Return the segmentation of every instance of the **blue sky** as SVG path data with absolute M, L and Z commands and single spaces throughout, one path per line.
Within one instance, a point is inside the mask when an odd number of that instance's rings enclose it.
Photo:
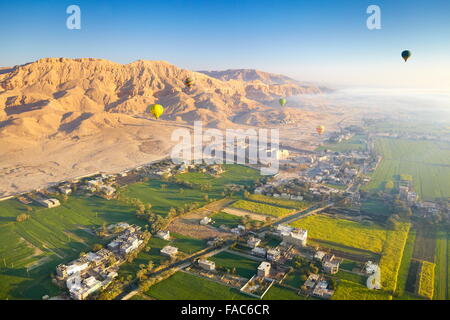
M 181 67 L 194 70 L 218 70 L 232 68 L 253 68 L 286 74 L 300 80 L 341 84 L 358 84 L 374 86 L 421 86 L 433 88 L 450 88 L 450 0 L 415 1 L 393 0 L 384 1 L 344 0 L 285 1 L 267 0 L 198 0 L 96 1 L 55 0 L 51 1 L 0 1 L 0 66 L 8 66 L 25 63 L 44 57 L 88 57 L 103 58 L 122 63 L 128 63 L 139 59 L 167 61 Z M 368 30 L 366 26 L 366 9 L 371 3 L 381 7 L 382 30 Z M 66 25 L 66 9 L 71 3 L 81 7 L 81 30 L 67 30 Z M 410 49 L 413 53 L 411 60 L 405 65 L 399 56 L 402 49 Z

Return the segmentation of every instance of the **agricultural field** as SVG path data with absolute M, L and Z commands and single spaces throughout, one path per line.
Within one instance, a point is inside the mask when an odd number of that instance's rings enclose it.
M 169 278 L 152 286 L 145 294 L 152 298 L 160 300 L 255 300 L 241 293 L 236 289 L 195 275 L 180 271 L 176 273 Z
M 436 233 L 436 244 L 435 261 L 436 265 L 435 276 L 435 280 L 434 299 L 439 300 L 446 300 L 448 297 L 448 281 L 447 277 L 448 269 L 448 232 L 445 230 L 438 230 Z
M 307 202 L 303 201 L 288 200 L 286 199 L 275 198 L 263 195 L 256 194 L 252 194 L 250 195 L 249 195 L 248 199 L 254 201 L 277 206 L 290 209 L 295 209 L 299 210 L 306 209 L 309 205 Z
M 381 261 L 380 259 L 381 281 L 382 287 L 389 292 L 394 292 L 397 287 L 397 280 L 405 246 L 407 240 L 410 227 L 410 223 L 403 223 L 399 222 L 397 225 L 396 230 L 388 230 L 386 240 L 383 247 Z
M 314 298 L 309 298 L 305 296 L 301 295 L 299 295 L 294 291 L 277 285 L 273 285 L 266 294 L 263 298 L 263 300 L 314 300 Z
M 384 201 L 383 200 L 373 199 L 366 199 L 362 201 L 361 210 L 364 213 L 368 213 L 366 214 L 373 215 L 387 217 L 391 215 L 392 213 L 392 209 L 390 205 Z
M 260 178 L 259 171 L 239 165 L 224 165 L 225 172 L 219 177 L 214 177 L 208 174 L 202 173 L 185 173 L 176 175 L 177 179 L 199 185 L 211 185 L 210 191 L 205 191 L 183 187 L 175 183 L 168 182 L 158 179 L 150 179 L 150 181 L 134 183 L 127 186 L 123 194 L 127 197 L 140 199 L 142 202 L 152 204 L 152 209 L 155 213 L 166 216 L 168 211 L 171 207 L 182 207 L 184 204 L 197 202 L 201 205 L 205 205 L 207 201 L 203 200 L 206 193 L 210 199 L 218 199 L 223 198 L 222 193 L 226 184 L 251 185 L 256 179 Z
M 283 284 L 299 289 L 303 284 L 305 282 L 300 279 L 301 274 L 299 270 L 295 270 L 293 271 L 288 273 L 284 280 L 283 279 Z
M 407 293 L 412 294 L 417 292 L 417 289 L 418 277 L 420 269 L 420 261 L 413 259 L 412 259 L 410 263 L 410 267 L 408 272 L 407 283 L 406 281 L 405 291 L 407 291 Z
M 414 188 L 422 199 L 431 200 L 438 198 L 446 198 L 450 196 L 450 144 L 442 142 L 428 141 L 421 141 L 401 139 L 379 138 L 375 140 L 375 147 L 377 152 L 381 154 L 383 158 L 379 166 L 373 174 L 370 183 L 364 188 L 367 190 L 382 190 L 388 181 L 397 180 L 401 174 L 412 175 Z
M 353 221 L 331 217 L 324 215 L 315 215 L 306 217 L 291 224 L 292 226 L 308 230 L 308 238 L 328 241 L 336 244 L 358 249 L 370 251 L 376 253 L 381 253 L 386 239 L 386 230 L 380 226 L 374 224 L 370 225 L 366 225 Z
M 432 299 L 434 294 L 435 271 L 435 264 L 427 261 L 422 261 L 421 264 L 419 279 L 419 283 L 418 294 L 429 299 Z
M 411 261 L 413 255 L 414 245 L 416 237 L 416 231 L 411 229 L 408 235 L 404 250 L 400 267 L 398 274 L 397 287 L 396 291 L 400 299 L 405 297 L 407 285 L 408 275 L 410 269 Z
M 341 280 L 345 280 L 348 281 L 365 286 L 366 286 L 367 278 L 368 277 L 364 276 L 358 274 L 352 273 L 342 270 L 341 270 L 334 276 L 337 278 Z
M 235 254 L 225 251 L 222 252 L 208 259 L 216 263 L 216 267 L 221 267 L 226 268 L 231 270 L 235 267 L 237 275 L 246 278 L 250 279 L 254 275 L 256 274 L 260 261 L 252 260 L 248 258 Z
M 81 252 L 90 251 L 95 243 L 105 243 L 93 233 L 92 229 L 100 226 L 104 223 L 108 224 L 123 221 L 130 223 L 143 224 L 140 220 L 135 218 L 132 208 L 120 202 L 113 200 L 106 200 L 96 197 L 72 196 L 59 207 L 50 209 L 32 205 L 33 211 L 27 213 L 31 215 L 31 219 L 21 222 L 16 222 L 15 217 L 26 210 L 25 206 L 14 199 L 0 202 L 0 266 L 0 299 L 41 299 L 44 294 L 54 295 L 58 293 L 59 289 L 51 283 L 50 275 L 59 263 L 68 262 L 78 257 Z
M 210 216 L 213 220 L 213 226 L 218 227 L 222 225 L 224 225 L 230 228 L 233 228 L 242 223 L 241 222 L 242 217 L 237 216 L 223 212 L 219 212 Z
M 261 178 L 259 171 L 255 169 L 240 165 L 223 165 L 225 172 L 220 175 L 220 177 L 215 177 L 208 174 L 194 172 L 190 172 L 176 175 L 177 179 L 199 185 L 204 185 L 208 184 L 211 185 L 210 198 L 219 198 L 226 185 L 231 184 L 246 186 L 250 186 L 257 180 Z
M 428 261 L 434 263 L 435 259 L 435 250 L 436 244 L 435 231 L 436 233 L 435 227 L 421 224 L 417 226 L 417 233 L 416 238 L 413 255 L 413 259 L 422 260 Z
M 152 211 L 157 214 L 164 216 L 166 216 L 170 208 L 182 207 L 184 204 L 188 204 L 196 202 L 202 205 L 207 204 L 203 196 L 208 193 L 211 198 L 219 195 L 194 189 L 183 188 L 174 183 L 167 182 L 157 179 L 152 179 L 145 182 L 139 182 L 128 185 L 123 193 L 126 197 L 139 199 L 145 204 L 150 203 L 152 206 Z
M 202 249 L 206 248 L 206 242 L 202 240 L 196 239 L 173 233 L 171 233 L 171 240 L 167 241 L 159 238 L 153 237 L 150 239 L 146 247 L 138 255 L 133 261 L 133 262 L 122 265 L 119 271 L 119 275 L 126 277 L 130 276 L 134 278 L 139 270 L 141 265 L 147 266 L 151 262 L 155 268 L 169 262 L 169 259 L 161 254 L 160 251 L 164 246 L 169 245 L 177 247 L 180 252 L 190 255 Z
M 279 218 L 283 217 L 292 213 L 294 209 L 289 209 L 271 205 L 262 203 L 245 200 L 238 200 L 229 206 L 232 208 L 239 209 L 262 215 L 273 216 Z
M 365 136 L 360 135 L 356 135 L 354 136 L 348 140 L 344 141 L 338 143 L 326 144 L 322 146 L 317 149 L 318 151 L 327 149 L 330 150 L 337 152 L 364 151 L 366 148 Z
M 393 298 L 388 294 L 381 290 L 370 290 L 364 285 L 350 281 L 346 280 L 340 280 L 337 286 L 335 293 L 332 298 L 332 300 L 390 300 Z

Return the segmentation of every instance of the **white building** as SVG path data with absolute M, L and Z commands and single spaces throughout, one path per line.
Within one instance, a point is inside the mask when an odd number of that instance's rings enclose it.
M 367 263 L 365 265 L 365 269 L 367 274 L 373 274 L 378 271 L 378 265 L 374 263 L 371 261 L 367 261 Z
M 78 259 L 79 260 L 72 261 L 69 265 L 61 264 L 56 267 L 57 274 L 60 278 L 64 278 L 69 277 L 75 274 L 80 273 L 85 270 L 89 267 L 89 263 L 87 261 L 83 261 Z
M 139 245 L 143 243 L 143 240 L 141 240 L 136 237 L 133 237 L 122 243 L 120 247 L 120 251 L 121 253 L 126 255 L 135 250 L 139 247 Z
M 250 237 L 247 241 L 247 246 L 249 246 L 251 248 L 256 248 L 261 242 L 261 240 L 257 238 L 252 236 L 253 237 Z
M 280 160 L 284 160 L 288 158 L 289 156 L 289 151 L 285 149 L 281 150 L 277 150 L 276 155 L 276 159 Z
M 162 239 L 165 240 L 170 240 L 170 234 L 169 230 L 165 231 L 162 230 L 158 231 L 156 235 L 157 237 Z
M 318 250 L 318 252 L 317 250 L 314 256 L 314 259 L 321 261 L 322 261 L 326 254 L 326 252 Z
M 68 286 L 71 297 L 76 300 L 83 300 L 87 298 L 87 297 L 101 288 L 102 284 L 102 283 L 93 277 L 92 276 L 90 277 L 80 281 L 77 280 L 72 283 L 70 289 L 68 284 Z
M 215 269 L 215 262 L 207 260 L 208 259 L 199 259 L 198 262 L 199 266 L 205 270 L 210 271 L 216 270 Z
M 60 201 L 57 199 L 53 199 L 53 198 L 51 199 L 47 199 L 39 200 L 38 202 L 45 207 L 50 208 L 52 208 L 60 206 Z
M 302 246 L 302 247 L 306 246 L 307 240 L 307 230 L 301 229 L 295 229 L 293 230 L 287 234 L 282 234 L 282 238 L 285 243 L 291 244 L 297 246 Z
M 205 217 L 200 220 L 200 225 L 209 225 L 207 224 L 211 223 L 212 219 L 209 217 Z
M 268 276 L 270 273 L 271 266 L 269 262 L 266 262 L 264 261 L 258 266 L 257 271 L 257 276 L 260 277 L 268 277 Z
M 252 254 L 256 255 L 257 256 L 265 257 L 267 253 L 267 252 L 264 248 L 256 247 L 251 250 Z
M 165 246 L 160 250 L 161 254 L 172 258 L 176 256 L 178 252 L 178 248 L 171 246 Z

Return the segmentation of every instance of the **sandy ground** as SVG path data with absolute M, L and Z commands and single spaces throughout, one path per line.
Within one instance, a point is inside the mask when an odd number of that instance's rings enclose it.
M 232 201 L 226 199 L 222 199 L 209 204 L 177 219 L 169 225 L 169 231 L 175 233 L 199 239 L 207 239 L 211 238 L 220 237 L 225 238 L 230 236 L 230 234 L 221 231 L 211 226 L 204 226 L 199 224 L 199 222 L 203 217 L 208 216 L 216 212 L 220 211 L 227 205 Z
M 251 216 L 249 217 L 253 220 L 261 221 L 265 222 L 268 216 L 262 215 L 239 209 L 231 208 L 226 208 L 222 210 L 222 211 L 229 214 L 242 217 L 247 216 Z
M 38 140 L 23 138 L 0 138 L 0 198 L 45 187 L 61 181 L 99 172 L 114 173 L 169 156 L 172 148 L 177 142 L 171 141 L 172 131 L 178 128 L 193 128 L 187 124 L 170 121 L 162 121 L 142 120 L 140 124 L 130 124 L 115 128 L 105 128 L 93 135 L 82 137 L 56 137 Z M 313 150 L 324 137 L 319 137 L 315 132 L 315 127 L 321 122 L 317 121 L 279 127 L 281 148 L 287 146 L 299 149 Z M 337 123 L 344 117 L 336 117 L 326 123 L 328 129 L 332 130 L 337 128 Z M 238 126 L 244 129 L 249 127 Z

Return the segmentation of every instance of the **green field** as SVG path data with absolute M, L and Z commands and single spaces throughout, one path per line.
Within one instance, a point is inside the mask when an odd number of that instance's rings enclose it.
M 53 295 L 58 293 L 59 289 L 51 283 L 50 274 L 54 271 L 57 264 L 70 261 L 78 257 L 80 252 L 90 251 L 93 244 L 104 242 L 91 233 L 90 229 L 106 224 L 122 221 L 141 224 L 135 217 L 132 208 L 114 200 L 109 201 L 96 197 L 72 196 L 58 208 L 47 209 L 39 206 L 33 206 L 33 211 L 29 220 L 21 222 L 15 222 L 15 217 L 19 214 L 24 212 L 25 207 L 16 200 L 9 200 L 0 202 L 0 261 L 0 299 L 39 299 L 45 294 Z
M 448 261 L 447 257 L 448 251 L 448 234 L 446 230 L 438 230 L 436 233 L 436 242 L 435 261 L 436 265 L 435 274 L 435 282 L 434 299 L 439 300 L 446 300 L 448 297 L 448 292 L 447 288 L 448 282 L 447 276 L 448 268 Z
M 136 299 L 145 299 L 149 297 L 160 300 L 254 300 L 256 299 L 241 293 L 238 289 L 229 287 L 225 285 L 195 275 L 179 271 L 169 278 L 151 287 L 145 294 L 146 296 L 141 296 Z M 292 290 L 275 285 L 273 285 L 265 295 L 263 300 L 301 300 L 312 299 L 299 295 Z
M 218 226 L 224 225 L 230 228 L 233 228 L 242 223 L 241 222 L 242 217 L 237 216 L 233 215 L 223 212 L 219 212 L 209 216 L 214 220 L 213 225 L 216 227 L 220 227 Z
M 176 178 L 188 182 L 199 185 L 203 185 L 207 184 L 211 185 L 210 198 L 219 197 L 223 190 L 225 185 L 232 184 L 243 186 L 251 186 L 257 180 L 261 178 L 259 171 L 242 165 L 223 165 L 225 172 L 220 175 L 220 177 L 214 177 L 210 175 L 196 172 L 185 173 L 176 175 Z
M 239 255 L 224 251 L 208 259 L 215 262 L 217 267 L 222 267 L 230 269 L 236 268 L 236 272 L 239 276 L 250 279 L 254 275 L 255 275 L 257 271 L 257 267 L 259 266 L 260 262 L 243 257 Z
M 426 141 L 420 141 L 400 139 L 379 138 L 375 140 L 375 148 L 383 158 L 379 166 L 373 174 L 370 183 L 364 188 L 367 190 L 382 190 L 387 181 L 396 180 L 400 174 L 407 174 L 412 176 L 414 188 L 422 199 L 446 198 L 450 196 L 450 144 L 442 142 Z
M 346 152 L 364 150 L 366 149 L 365 137 L 360 135 L 356 135 L 354 136 L 348 140 L 337 143 L 330 144 L 326 144 L 316 149 L 318 150 L 318 151 L 327 149 L 330 150 L 337 152 Z
M 305 209 L 309 205 L 307 202 L 303 201 L 298 201 L 283 199 L 275 198 L 263 195 L 256 194 L 252 194 L 250 195 L 249 195 L 248 199 L 253 201 L 258 202 L 269 204 L 285 208 L 292 209 L 296 209 L 300 210 Z
M 145 203 L 151 203 L 153 212 L 165 216 L 171 207 L 181 207 L 187 204 L 196 202 L 202 205 L 207 204 L 203 197 L 206 193 L 210 199 L 218 199 L 223 198 L 222 193 L 224 190 L 225 185 L 232 183 L 243 185 L 251 185 L 256 179 L 260 178 L 259 172 L 253 169 L 238 165 L 224 165 L 225 172 L 219 178 L 203 173 L 187 173 L 175 175 L 177 179 L 199 185 L 211 185 L 210 191 L 203 191 L 195 188 L 193 189 L 181 186 L 175 183 L 168 182 L 157 179 L 151 179 L 146 182 L 141 182 L 128 185 L 124 193 L 126 197 L 139 199 Z
M 231 288 L 222 284 L 211 281 L 201 277 L 183 272 L 177 272 L 169 278 L 151 287 L 146 293 L 146 295 L 159 300 L 255 300 L 241 293 L 236 288 Z
M 335 275 L 339 279 L 348 281 L 365 286 L 366 286 L 367 278 L 368 277 L 357 274 L 341 270 Z
M 295 270 L 293 271 L 288 273 L 288 274 L 283 281 L 283 284 L 299 289 L 303 284 L 305 282 L 300 279 L 301 274 L 299 270 Z
M 389 217 L 392 213 L 392 209 L 389 204 L 382 200 L 374 199 L 366 199 L 362 201 L 361 207 L 361 211 L 368 214 L 373 215 L 384 216 Z
M 368 289 L 365 285 L 359 284 L 351 281 L 345 280 L 340 280 L 337 288 L 335 293 L 332 298 L 332 300 L 390 300 L 391 296 L 381 290 L 372 290 Z
M 103 243 L 103 241 L 93 234 L 91 229 L 102 225 L 121 221 L 141 225 L 146 223 L 135 217 L 135 208 L 120 201 L 107 200 L 94 196 L 71 196 L 60 207 L 49 209 L 34 204 L 28 205 L 33 211 L 28 211 L 26 206 L 14 199 L 0 202 L 0 299 L 38 299 L 47 294 L 51 296 L 59 293 L 60 289 L 52 284 L 50 275 L 58 264 L 68 262 L 78 257 L 81 252 L 90 251 L 94 243 Z M 258 171 L 243 166 L 225 165 L 226 172 L 218 179 L 206 174 L 194 173 L 178 175 L 178 179 L 200 183 L 208 183 L 213 187 L 207 192 L 187 188 L 181 193 L 178 185 L 158 180 L 132 184 L 125 188 L 124 194 L 129 197 L 138 198 L 147 203 L 151 203 L 155 212 L 164 216 L 171 207 L 182 206 L 186 203 L 197 202 L 204 205 L 203 195 L 208 192 L 209 198 L 220 198 L 225 185 L 230 183 L 249 185 L 260 176 Z M 150 239 L 151 253 L 139 255 L 135 265 L 120 271 L 125 275 L 134 275 L 138 264 L 152 260 L 157 266 L 160 259 L 159 248 L 155 243 L 159 239 Z M 189 254 L 206 247 L 204 241 L 184 237 L 180 235 L 174 235 L 173 245 L 177 246 L 182 252 Z M 30 214 L 31 218 L 22 222 L 16 222 L 16 217 L 23 213 Z M 163 184 L 167 185 L 164 189 Z
M 266 294 L 263 298 L 263 300 L 312 300 L 312 298 L 308 298 L 304 296 L 300 295 L 299 295 L 294 291 L 277 285 L 273 285 Z
M 277 217 L 281 218 L 292 213 L 294 209 L 289 209 L 271 205 L 263 203 L 245 200 L 238 200 L 233 203 L 230 207 L 244 210 L 259 214 Z
M 415 239 L 416 238 L 416 234 L 415 230 L 410 230 L 406 243 L 403 254 L 398 274 L 397 287 L 396 293 L 401 300 L 405 295 L 406 286 L 411 260 L 413 255 Z
M 151 238 L 146 247 L 151 249 L 147 250 L 144 248 L 133 261 L 133 262 L 122 265 L 119 271 L 119 275 L 127 277 L 130 276 L 134 278 L 141 265 L 148 265 L 149 261 L 153 263 L 154 267 L 158 267 L 163 263 L 168 263 L 168 258 L 160 254 L 160 250 L 165 246 L 170 245 L 177 247 L 179 251 L 189 255 L 206 248 L 206 241 L 192 238 L 178 234 L 171 233 L 171 240 L 167 241 L 156 237 Z
M 376 253 L 380 253 L 383 249 L 383 245 L 386 239 L 386 230 L 380 226 L 376 225 L 366 225 L 353 221 L 335 218 L 324 215 L 314 215 L 306 217 L 291 224 L 292 226 L 308 230 L 308 237 L 310 238 L 328 241 L 341 245 L 369 251 Z

